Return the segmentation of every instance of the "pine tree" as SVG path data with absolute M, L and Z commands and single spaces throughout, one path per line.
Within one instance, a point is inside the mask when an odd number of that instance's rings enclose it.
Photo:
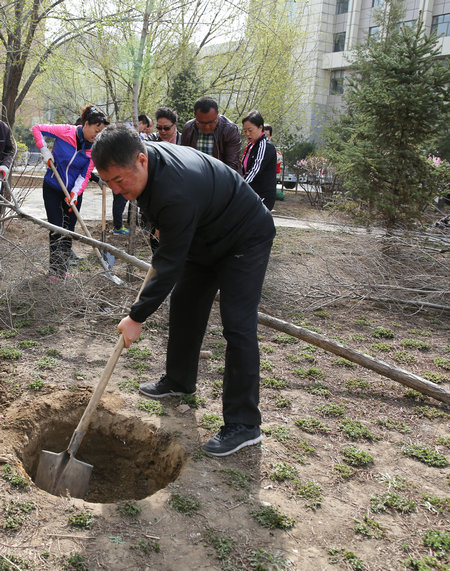
M 179 118 L 178 123 L 181 130 L 185 123 L 193 117 L 193 109 L 195 101 L 201 96 L 201 82 L 196 73 L 193 61 L 190 65 L 185 67 L 175 75 L 168 93 L 168 105 L 177 111 Z
M 398 24 L 399 14 L 397 0 L 387 4 L 380 17 L 381 29 L 380 36 L 359 47 L 351 66 L 351 76 L 345 93 L 346 111 L 327 134 L 327 151 L 350 194 L 367 204 L 373 217 L 381 219 L 388 231 L 398 224 L 408 225 L 419 219 L 436 193 L 435 175 L 432 162 L 427 159 L 427 150 L 438 126 L 448 113 L 450 66 L 436 59 L 439 54 L 436 37 L 427 35 L 420 20 L 412 27 Z

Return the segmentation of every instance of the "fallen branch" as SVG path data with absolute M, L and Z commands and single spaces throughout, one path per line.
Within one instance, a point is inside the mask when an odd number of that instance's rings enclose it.
M 258 315 L 258 323 L 272 328 L 303 340 L 349 360 L 409 387 L 443 402 L 448 405 L 450 404 L 450 392 L 436 384 L 426 380 L 414 374 L 407 371 L 391 365 L 329 339 L 322 335 L 315 333 L 303 328 L 259 312 Z

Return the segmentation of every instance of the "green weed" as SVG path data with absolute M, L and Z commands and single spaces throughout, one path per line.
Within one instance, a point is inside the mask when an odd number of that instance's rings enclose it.
M 18 569 L 21 570 L 25 569 L 29 569 L 30 563 L 29 561 L 19 556 L 16 556 L 12 554 L 6 553 L 4 557 L 0 558 L 0 571 L 14 571 Z
M 345 566 L 348 566 L 352 569 L 356 571 L 363 571 L 365 568 L 363 561 L 357 557 L 354 553 L 344 548 L 328 548 L 329 560 L 330 564 L 337 564 L 341 563 Z
M 17 336 L 17 332 L 13 330 L 0 330 L 0 336 L 6 339 L 10 338 L 14 338 Z
M 314 510 L 321 506 L 322 500 L 322 486 L 316 482 L 311 481 L 304 484 L 298 483 L 297 495 L 307 500 L 306 506 Z
M 356 469 L 346 464 L 338 464 L 334 465 L 333 470 L 337 473 L 339 477 L 346 479 L 347 479 L 353 476 L 357 471 Z
M 211 431 L 218 431 L 223 423 L 222 419 L 219 415 L 212 413 L 207 413 L 202 415 L 202 417 L 200 420 L 200 425 L 204 428 Z
M 371 350 L 375 352 L 390 352 L 392 349 L 392 345 L 389 344 L 384 342 L 381 342 L 377 343 L 372 343 L 370 346 Z
M 128 392 L 132 393 L 136 392 L 139 388 L 140 383 L 136 380 L 134 379 L 124 379 L 123 381 L 119 382 L 118 387 L 119 385 L 119 390 Z
M 291 568 L 291 561 L 284 558 L 280 551 L 276 551 L 273 555 L 263 549 L 251 550 L 250 554 L 247 558 L 251 569 L 255 569 L 258 571 L 285 571 Z
M 340 358 L 334 359 L 333 364 L 339 366 L 349 368 L 354 368 L 358 366 L 357 364 L 342 357 L 338 357 Z
M 156 541 L 149 539 L 145 538 L 141 538 L 134 543 L 130 545 L 130 549 L 142 551 L 146 556 L 152 553 L 160 553 L 160 545 Z
M 279 333 L 274 337 L 274 342 L 281 344 L 295 344 L 299 343 L 299 339 L 290 335 L 283 333 Z
M 354 323 L 359 326 L 370 326 L 372 322 L 367 316 L 363 315 L 362 315 L 357 319 L 356 319 Z
M 375 513 L 378 513 L 386 511 L 390 509 L 403 513 L 408 513 L 414 510 L 416 506 L 415 502 L 406 498 L 401 494 L 393 492 L 386 492 L 380 496 L 374 497 L 370 499 L 371 510 Z
M 342 450 L 342 454 L 344 462 L 349 465 L 355 467 L 363 467 L 369 464 L 373 463 L 373 456 L 370 454 L 360 449 L 353 446 L 348 446 Z
M 291 518 L 286 515 L 281 513 L 277 507 L 262 505 L 250 512 L 252 516 L 256 519 L 261 526 L 271 529 L 283 529 L 281 530 L 291 529 L 295 525 L 296 521 L 294 518 Z
M 231 468 L 225 468 L 220 471 L 227 477 L 228 483 L 231 487 L 237 490 L 243 490 L 249 493 L 250 489 L 250 484 L 254 480 L 253 476 L 244 473 L 238 470 Z
M 355 440 L 359 439 L 374 440 L 375 437 L 364 424 L 359 421 L 349 418 L 345 418 L 340 422 L 340 427 L 342 431 L 347 438 L 355 439 Z
M 263 433 L 274 438 L 278 441 L 283 443 L 290 439 L 290 429 L 286 427 L 280 426 L 275 426 L 273 427 L 265 427 L 261 429 Z
M 270 479 L 277 481 L 293 480 L 298 476 L 298 471 L 296 467 L 286 462 L 280 462 L 273 465 L 270 474 Z
M 412 364 L 417 362 L 417 358 L 415 355 L 411 354 L 406 351 L 402 350 L 403 351 L 399 351 L 395 352 L 394 356 L 394 360 L 399 363 L 402 364 Z
M 48 356 L 44 356 L 37 362 L 37 366 L 42 369 L 49 370 L 54 368 L 58 366 L 59 362 L 54 357 Z
M 330 391 L 326 385 L 320 383 L 316 383 L 312 385 L 304 388 L 306 391 L 316 396 L 320 396 L 324 398 L 328 398 L 330 395 Z
M 55 348 L 51 348 L 46 351 L 46 355 L 50 356 L 51 357 L 60 358 L 62 357 L 62 353 L 57 349 Z
M 299 363 L 301 362 L 301 358 L 298 356 L 294 354 L 290 353 L 291 354 L 287 354 L 286 356 L 291 362 L 295 363 Z
M 129 357 L 138 360 L 143 360 L 148 358 L 153 355 L 152 354 L 151 350 L 147 348 L 131 347 L 127 350 L 127 357 Z
M 446 497 L 442 498 L 437 496 L 430 496 L 426 494 L 422 494 L 422 499 L 423 497 L 424 502 L 423 506 L 430 511 L 442 514 L 450 511 L 450 497 Z
M 206 537 L 207 541 L 216 551 L 217 559 L 221 561 L 225 561 L 229 556 L 232 550 L 232 539 L 226 536 L 220 535 L 214 530 L 208 529 L 206 532 Z
M 30 484 L 28 480 L 21 476 L 20 476 L 14 472 L 10 464 L 7 463 L 2 469 L 2 478 L 7 481 L 13 486 L 17 488 L 23 489 L 27 488 Z
M 278 408 L 286 408 L 290 406 L 291 404 L 291 398 L 289 397 L 280 397 L 282 396 L 278 397 L 277 398 L 275 402 L 275 403 Z
M 414 328 L 416 329 L 410 329 L 406 332 L 413 335 L 417 335 L 427 337 L 431 337 L 432 335 L 432 333 L 430 331 L 418 328 Z
M 271 372 L 275 369 L 275 365 L 271 362 L 268 360 L 262 359 L 260 363 L 260 367 L 261 371 L 266 371 Z
M 405 566 L 417 571 L 435 571 L 437 570 L 448 571 L 448 566 L 442 566 L 436 557 L 430 556 L 426 556 L 420 559 L 409 558 L 403 562 Z
M 62 569 L 64 571 L 88 571 L 88 567 L 85 563 L 86 559 L 77 552 L 67 557 L 62 560 L 63 564 Z
M 373 519 L 369 518 L 367 514 L 363 517 L 363 521 L 357 521 L 357 522 L 354 528 L 355 532 L 368 538 L 382 539 L 385 535 L 385 531 L 383 527 Z
M 14 348 L 10 347 L 4 347 L 0 348 L 0 359 L 2 358 L 8 360 L 17 360 L 21 358 L 22 352 Z
M 450 358 L 442 357 L 438 357 L 433 360 L 435 365 L 442 368 L 446 370 L 450 370 Z
M 450 377 L 447 376 L 442 373 L 438 372 L 426 371 L 422 374 L 422 377 L 429 381 L 434 383 L 437 384 L 441 384 L 443 383 L 450 382 Z
M 289 387 L 289 385 L 288 381 L 282 378 L 278 377 L 273 377 L 271 378 L 265 378 L 261 380 L 262 387 L 263 386 L 264 386 L 268 388 L 279 390 Z
M 164 416 L 168 414 L 167 413 L 162 403 L 158 401 L 154 400 L 142 400 L 137 403 L 137 408 L 142 411 L 143 411 L 160 416 Z
M 68 519 L 69 524 L 73 527 L 83 529 L 90 529 L 94 522 L 94 517 L 92 513 L 86 510 L 87 511 L 79 511 L 74 514 L 69 516 Z
M 426 532 L 423 537 L 423 542 L 425 546 L 430 547 L 434 551 L 436 556 L 439 558 L 445 557 L 443 556 L 450 551 L 450 533 L 443 530 L 431 529 Z
M 340 417 L 345 415 L 346 409 L 345 405 L 338 403 L 333 402 L 317 407 L 313 410 L 327 417 Z
M 318 310 L 313 312 L 314 316 L 324 319 L 329 319 L 331 316 L 332 315 L 328 312 L 321 309 Z
M 331 432 L 331 428 L 327 426 L 320 420 L 313 417 L 306 417 L 295 420 L 295 424 L 299 427 L 306 432 L 314 434 L 319 433 L 325 434 Z
M 214 380 L 212 384 L 212 396 L 213 398 L 217 398 L 221 396 L 223 388 L 223 381 Z
M 19 341 L 18 346 L 22 349 L 26 349 L 39 346 L 43 344 L 42 343 L 34 340 L 21 340 L 23 341 Z
M 37 391 L 41 390 L 44 385 L 44 380 L 38 378 L 34 380 L 29 382 L 27 386 L 28 388 L 32 390 Z
M 413 339 L 405 339 L 401 342 L 401 346 L 405 348 L 405 349 L 409 348 L 416 349 L 423 351 L 427 351 L 431 349 L 431 348 L 430 344 L 421 340 Z
M 436 445 L 442 445 L 447 447 L 450 448 L 450 436 L 440 436 L 436 441 Z
M 395 430 L 401 433 L 407 433 L 411 431 L 410 427 L 406 424 L 399 421 L 394 420 L 390 419 L 383 419 L 379 418 L 376 422 L 380 426 L 389 430 Z
M 1 524 L 3 528 L 14 531 L 20 528 L 23 524 L 25 515 L 36 509 L 36 507 L 34 503 L 30 501 L 25 502 L 21 502 L 17 500 L 11 500 L 8 505 L 4 500 L 3 510 L 6 520 Z
M 427 447 L 416 444 L 412 444 L 414 445 L 405 446 L 402 451 L 405 455 L 416 459 L 423 463 L 433 467 L 446 467 L 448 464 L 446 457 L 432 449 Z
M 303 368 L 294 368 L 292 372 L 297 376 L 301 378 L 308 378 L 317 380 L 326 378 L 325 372 L 320 369 L 316 367 L 311 367 L 307 369 Z
M 393 331 L 390 329 L 379 326 L 372 332 L 372 336 L 378 338 L 392 339 L 395 336 Z
M 169 505 L 175 510 L 181 513 L 190 517 L 199 511 L 201 504 L 199 500 L 194 496 L 190 494 L 186 494 L 184 495 L 176 493 L 172 493 L 169 501 Z
M 133 360 L 131 361 L 126 363 L 125 366 L 138 372 L 139 373 L 143 374 L 147 372 L 151 367 L 151 365 L 145 362 L 137 360 Z
M 265 345 L 261 345 L 260 347 L 261 351 L 265 351 L 263 352 L 270 354 L 275 352 L 275 349 L 272 347 Z
M 37 332 L 42 336 L 48 336 L 56 333 L 57 332 L 57 328 L 55 326 L 51 325 L 46 325 L 48 326 L 43 326 L 37 327 Z
M 206 405 L 206 401 L 205 397 L 197 395 L 183 395 L 181 396 L 180 397 L 180 404 L 186 404 L 190 407 L 194 409 L 198 409 L 199 407 L 203 407 Z
M 441 410 L 436 407 L 430 406 L 417 406 L 412 408 L 419 416 L 428 418 L 430 420 L 438 418 L 445 418 L 450 416 L 450 415 Z
M 126 516 L 135 516 L 141 513 L 142 509 L 137 503 L 131 500 L 127 500 L 118 504 L 117 508 L 120 514 Z

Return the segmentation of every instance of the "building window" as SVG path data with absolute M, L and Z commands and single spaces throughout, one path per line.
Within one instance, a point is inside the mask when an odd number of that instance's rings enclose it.
M 330 77 L 330 95 L 342 95 L 344 91 L 344 70 L 332 70 Z
M 372 26 L 374 27 L 369 27 L 369 38 L 377 38 L 379 34 L 380 28 L 379 26 Z
M 434 16 L 432 20 L 431 32 L 439 36 L 450 36 L 450 14 L 443 14 L 445 15 Z
M 346 32 L 344 31 L 345 32 L 341 32 L 334 34 L 333 48 L 333 52 L 339 52 L 344 51 Z
M 340 14 L 347 13 L 348 11 L 348 6 L 349 0 L 337 0 L 336 9 L 336 14 Z
M 383 0 L 372 0 L 372 6 L 373 8 L 381 6 L 383 2 Z

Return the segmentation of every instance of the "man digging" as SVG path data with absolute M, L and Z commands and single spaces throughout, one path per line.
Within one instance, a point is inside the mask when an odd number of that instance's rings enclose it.
M 259 401 L 259 353 L 257 337 L 257 310 L 275 231 L 271 214 L 241 176 L 223 163 L 194 149 L 165 143 L 144 143 L 132 128 L 121 125 L 107 127 L 97 138 L 92 148 L 92 157 L 100 176 L 111 188 L 114 194 L 121 194 L 128 200 L 137 200 L 139 208 L 160 231 L 160 244 L 152 259 L 155 274 L 118 327 L 127 348 L 140 336 L 143 322 L 158 308 L 171 291 L 166 373 L 159 381 L 142 384 L 139 391 L 148 397 L 157 398 L 195 393 L 200 350 L 214 298 L 220 289 L 220 309 L 224 336 L 227 342 L 223 386 L 223 425 L 217 435 L 204 444 L 203 449 L 216 456 L 226 456 L 242 448 L 261 441 Z

